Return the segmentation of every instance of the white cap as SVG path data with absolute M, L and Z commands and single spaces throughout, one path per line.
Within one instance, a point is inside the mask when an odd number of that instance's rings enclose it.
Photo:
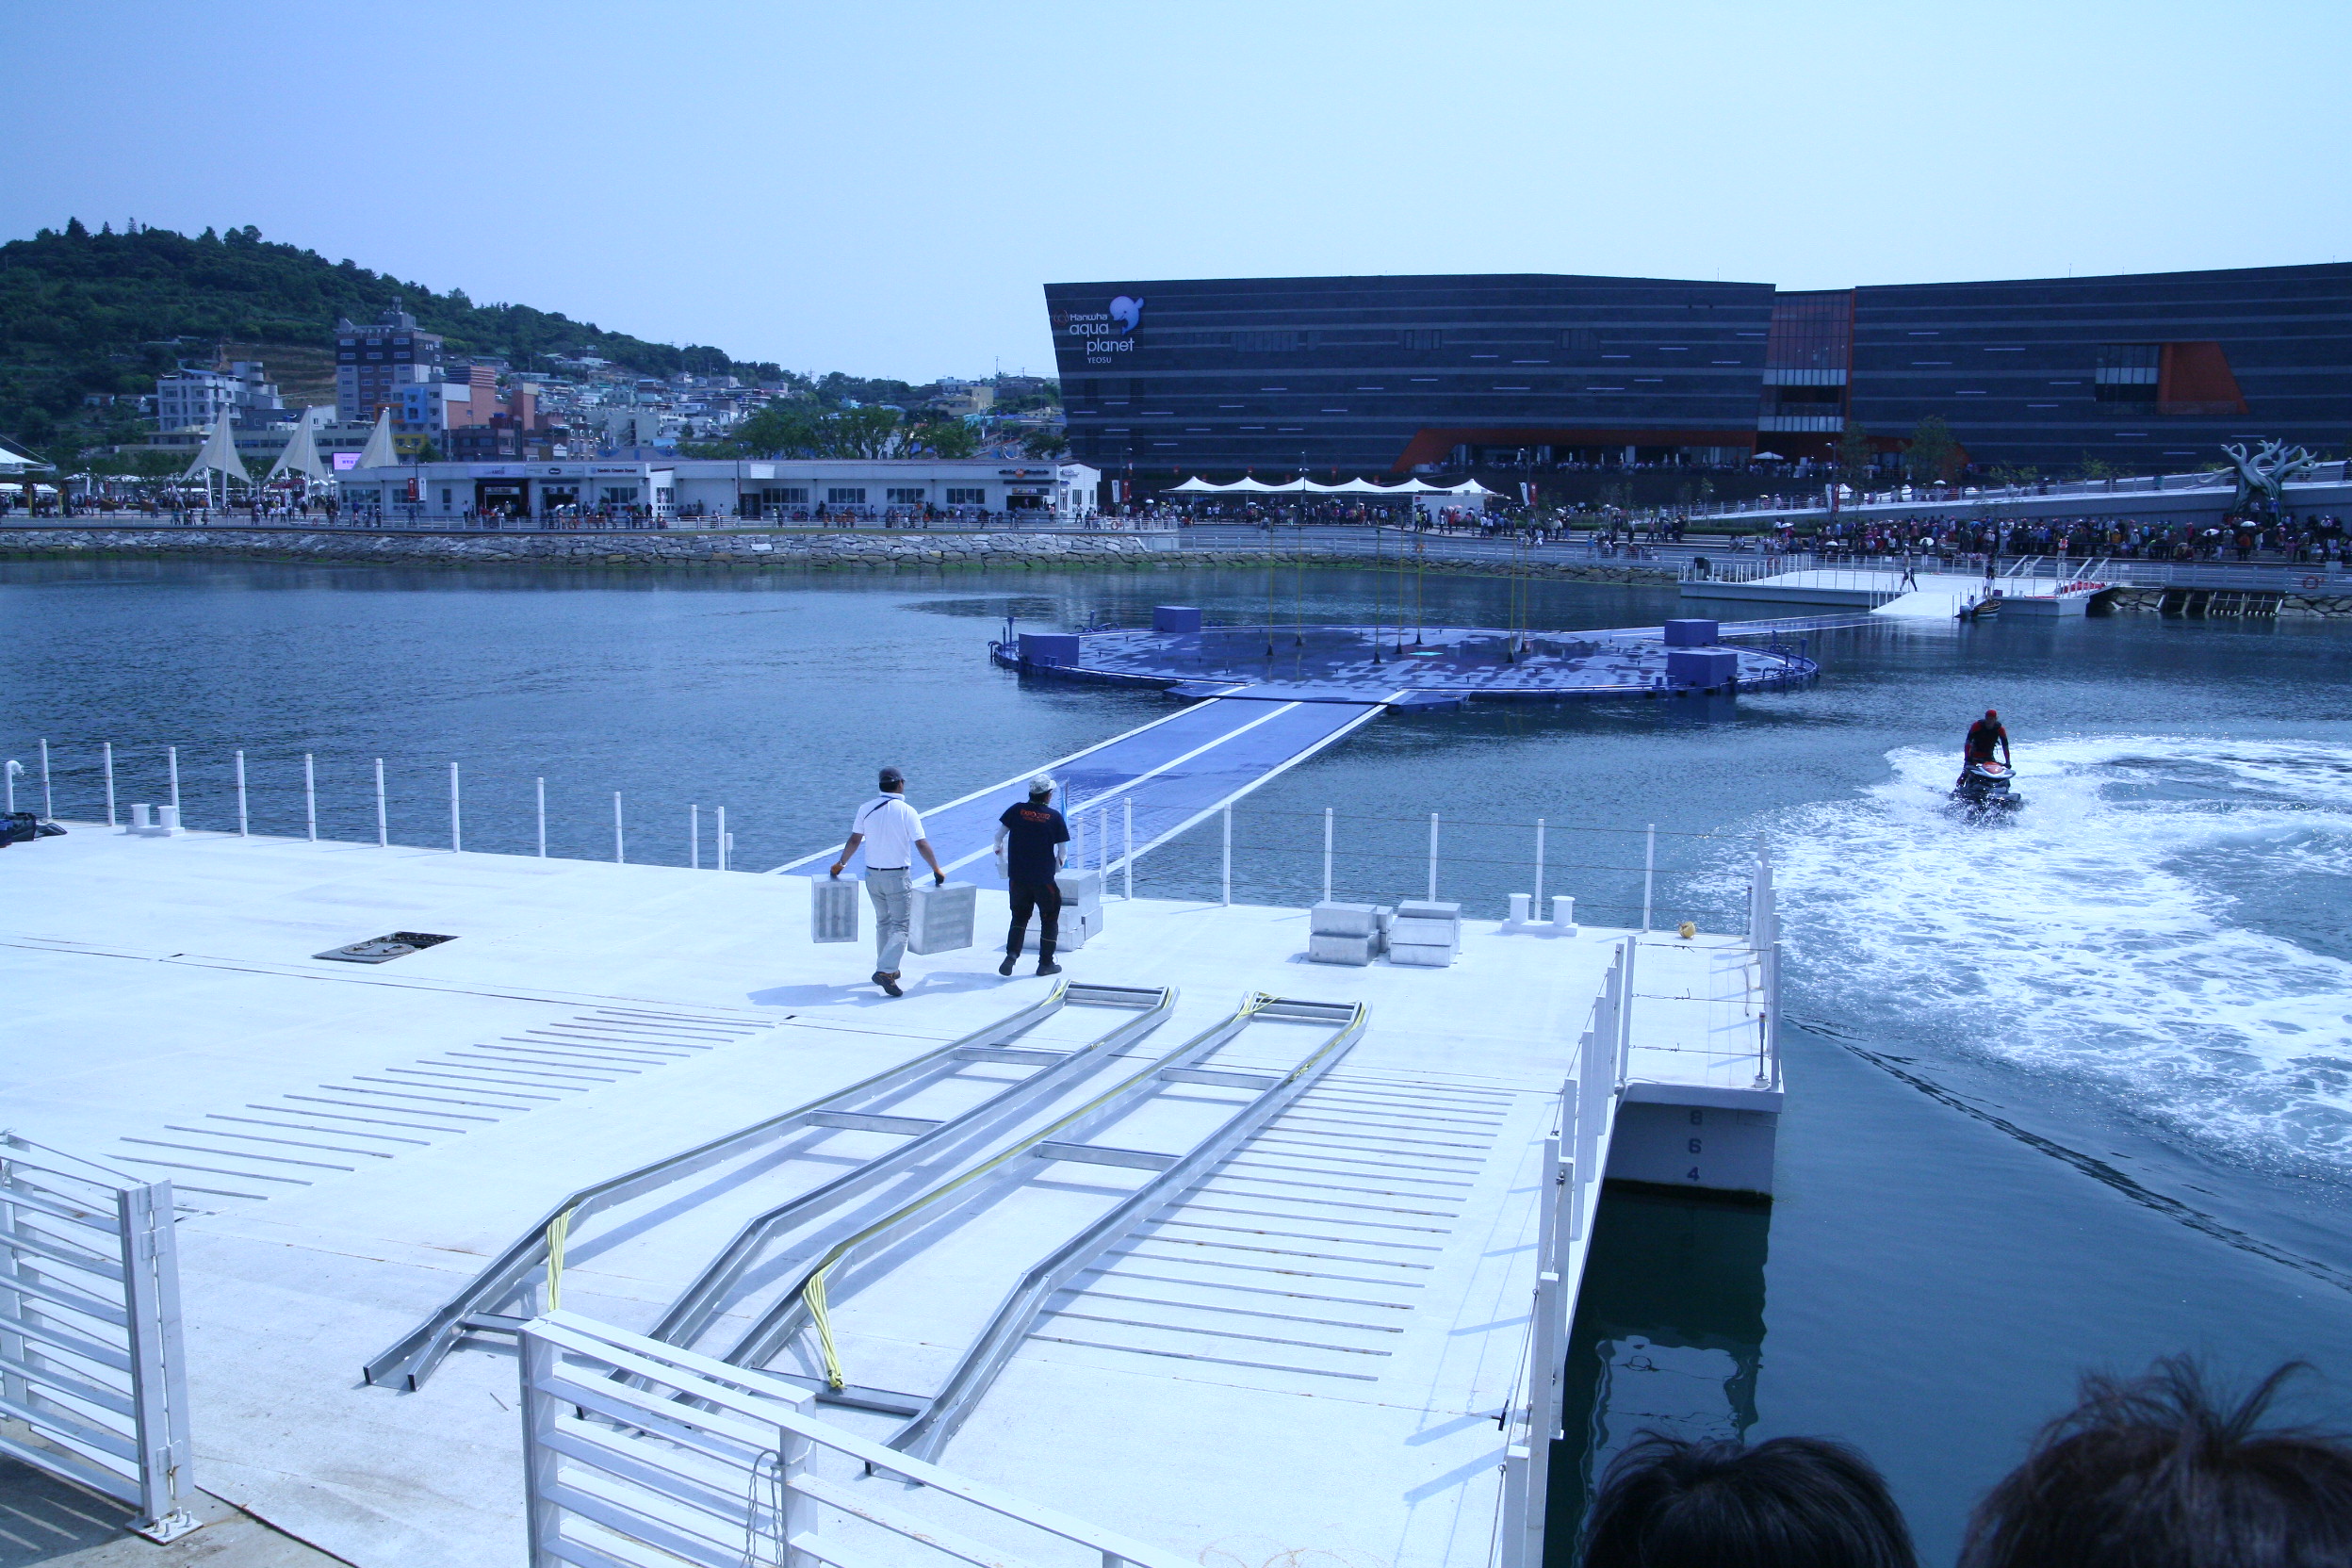
M 1057 788 L 1055 781 L 1049 776 L 1039 775 L 1030 781 L 1028 792 L 1033 799 L 1050 796 Z

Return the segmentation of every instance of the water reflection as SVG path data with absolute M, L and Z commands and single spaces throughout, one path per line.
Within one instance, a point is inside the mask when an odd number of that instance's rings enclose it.
M 1696 1439 L 1740 1439 L 1756 1421 L 1756 1385 L 1764 1331 L 1764 1277 L 1771 1216 L 1769 1205 L 1713 1196 L 1659 1192 L 1613 1183 L 1605 1190 L 1567 1354 L 1563 1394 L 1563 1440 L 1553 1448 L 1547 1527 L 1552 1564 L 1572 1561 L 1575 1536 L 1596 1478 L 1617 1453 L 1647 1432 Z

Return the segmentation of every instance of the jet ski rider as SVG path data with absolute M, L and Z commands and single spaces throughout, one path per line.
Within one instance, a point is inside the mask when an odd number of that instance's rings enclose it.
M 1970 765 L 1993 762 L 1996 747 L 2001 752 L 2001 763 L 2005 767 L 2011 766 L 2009 739 L 1995 709 L 1987 709 L 1983 718 L 1971 724 L 1965 738 L 1963 770 L 1960 782 L 1965 783 Z

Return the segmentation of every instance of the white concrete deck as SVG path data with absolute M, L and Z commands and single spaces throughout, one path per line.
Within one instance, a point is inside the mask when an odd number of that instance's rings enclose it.
M 415 1395 L 363 1386 L 358 1371 L 567 1192 L 850 1084 L 1034 1001 L 1047 982 L 996 976 L 994 945 L 908 961 L 904 1001 L 864 984 L 872 949 L 808 941 L 808 883 L 797 878 L 202 834 L 150 841 L 75 824 L 70 835 L 0 852 L 0 982 L 9 999 L 10 1048 L 0 1059 L 0 1125 L 123 1170 L 178 1184 L 198 1483 L 364 1568 L 520 1562 L 522 1497 L 512 1357 L 464 1348 Z M 1369 1032 L 1333 1074 L 1046 1317 L 939 1461 L 950 1468 L 1207 1561 L 1325 1551 L 1361 1564 L 1484 1564 L 1494 1537 L 1502 1445 L 1495 1422 L 1527 1351 L 1538 1154 L 1619 931 L 1556 939 L 1472 922 L 1449 970 L 1308 965 L 1304 910 L 1110 900 L 1106 934 L 1066 961 L 1071 979 L 1184 989 L 1176 1014 L 1135 1053 L 1162 1055 L 1257 991 L 1369 1005 Z M 938 1375 L 1014 1275 L 1141 1173 L 1063 1163 L 839 1311 L 842 1355 L 858 1383 L 907 1389 Z M 1630 1100 L 1777 1109 L 1756 1092 L 1756 972 L 1740 939 L 1653 937 L 1640 948 Z M 628 1246 L 583 1252 L 565 1273 L 565 1309 L 642 1330 L 744 1213 L 781 1194 L 747 1185 L 645 1225 Z M 314 952 L 403 928 L 459 939 L 376 967 L 313 959 Z M 1217 1065 L 1278 1064 L 1304 1028 L 1264 1026 L 1235 1041 Z M 1109 1027 L 1100 1013 L 1069 1008 L 1034 1038 L 1069 1046 Z M 1131 1148 L 1188 1135 L 1163 1115 L 1101 1139 Z M 887 1436 L 891 1418 L 845 1414 L 842 1424 Z M 982 894 L 984 945 L 1003 901 Z

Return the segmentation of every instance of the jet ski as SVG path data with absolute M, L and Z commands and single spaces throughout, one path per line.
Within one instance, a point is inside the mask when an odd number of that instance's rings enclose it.
M 2022 807 L 2025 797 L 2012 792 L 2013 768 L 1999 762 L 1985 760 L 1969 762 L 1949 797 L 1955 808 L 1970 821 L 1998 820 Z

